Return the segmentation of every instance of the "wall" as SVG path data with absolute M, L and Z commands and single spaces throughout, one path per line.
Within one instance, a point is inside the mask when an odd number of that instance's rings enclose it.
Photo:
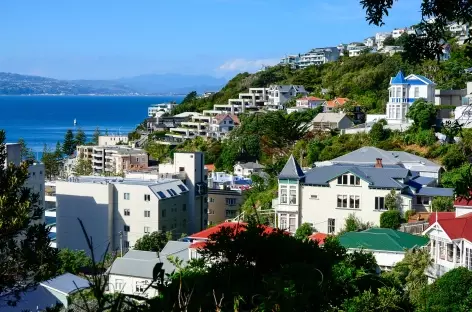
M 119 142 L 124 143 L 128 143 L 128 137 L 124 135 L 111 135 L 107 136 L 99 136 L 98 146 L 114 146 Z
M 142 293 L 136 292 L 136 283 L 152 283 L 152 279 L 146 279 L 135 277 L 125 276 L 110 274 L 108 278 L 109 293 L 120 292 L 124 294 L 131 295 L 135 294 L 138 295 L 143 295 Z M 153 288 L 149 288 L 145 294 L 149 299 L 158 295 L 157 290 Z M 121 285 L 122 285 L 121 289 L 117 289 L 118 286 L 116 281 L 120 281 Z
M 35 193 L 39 195 L 38 201 L 38 205 L 43 209 L 45 208 L 45 169 L 44 164 L 35 163 L 35 164 L 28 166 L 28 172 L 29 176 L 26 182 L 25 186 L 30 189 L 32 193 Z
M 12 163 L 17 166 L 19 166 L 22 160 L 21 157 L 21 145 L 17 143 L 7 143 L 6 146 L 7 157 L 6 162 L 8 163 Z
M 84 250 L 90 255 L 85 238 L 77 218 L 81 219 L 87 231 L 88 236 L 92 237 L 95 248 L 96 256 L 99 257 L 104 253 L 108 243 L 113 247 L 113 239 L 110 235 L 112 225 L 109 218 L 112 214 L 109 195 L 113 190 L 113 185 L 109 184 L 87 183 L 78 183 L 58 181 L 56 185 L 57 211 L 56 209 L 57 231 L 57 247 L 80 250 Z
M 462 97 L 463 97 L 468 94 L 466 89 L 462 89 L 460 90 L 435 90 L 435 104 L 438 105 L 449 105 L 458 106 L 462 105 Z
M 238 191 L 228 190 L 209 189 L 208 194 L 208 219 L 209 225 L 214 225 L 223 222 L 227 219 L 233 218 L 239 214 L 240 207 L 243 202 L 243 198 L 242 193 Z M 226 204 L 226 199 L 228 198 L 235 199 L 236 204 L 232 206 Z M 234 211 L 235 215 L 226 216 L 226 210 Z

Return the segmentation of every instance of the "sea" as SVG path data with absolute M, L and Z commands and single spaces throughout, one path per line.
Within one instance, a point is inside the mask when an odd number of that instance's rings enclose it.
M 39 160 L 45 144 L 53 150 L 58 141 L 62 142 L 65 134 L 68 129 L 75 131 L 82 129 L 90 140 L 96 128 L 100 129 L 101 133 L 116 134 L 126 134 L 131 131 L 147 117 L 147 109 L 149 105 L 174 101 L 179 103 L 183 100 L 183 96 L 0 96 L 0 129 L 6 130 L 7 142 L 17 142 L 21 137 L 25 140 L 28 147 L 34 151 Z M 74 118 L 78 122 L 74 127 Z

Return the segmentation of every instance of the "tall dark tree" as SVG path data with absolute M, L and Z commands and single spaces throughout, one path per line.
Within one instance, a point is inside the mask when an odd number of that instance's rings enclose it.
M 6 139 L 5 132 L 0 130 L 0 178 L 0 293 L 10 292 L 18 296 L 26 288 L 30 287 L 55 275 L 57 268 L 57 252 L 49 246 L 50 240 L 48 236 L 49 230 L 41 220 L 44 212 L 38 204 L 39 195 L 32 193 L 30 189 L 25 187 L 28 177 L 28 163 L 24 162 L 17 166 L 11 163 L 4 167 L 7 160 L 7 156 L 5 143 Z
M 75 144 L 74 136 L 72 130 L 68 129 L 66 133 L 64 139 L 62 147 L 63 154 L 67 156 L 69 156 L 73 154 L 75 150 L 76 145 Z
M 57 150 L 57 145 L 55 151 L 52 150 L 45 144 L 43 149 L 41 162 L 43 163 L 45 167 L 46 177 L 49 179 L 53 179 L 53 178 L 58 176 L 60 171 L 60 162 L 58 156 L 58 152 L 62 157 L 62 153 L 61 149 Z M 59 146 L 60 148 L 60 143 Z
M 31 148 L 28 147 L 24 139 L 22 138 L 21 137 L 18 141 L 21 147 L 21 159 L 31 164 L 32 163 L 35 161 L 35 157 L 33 152 Z
M 97 127 L 94 132 L 93 135 L 92 140 L 92 144 L 94 145 L 98 145 L 99 141 L 99 137 L 101 134 L 100 129 Z
M 75 145 L 78 146 L 84 145 L 86 144 L 87 138 L 85 132 L 80 128 L 79 128 L 76 133 L 75 136 Z

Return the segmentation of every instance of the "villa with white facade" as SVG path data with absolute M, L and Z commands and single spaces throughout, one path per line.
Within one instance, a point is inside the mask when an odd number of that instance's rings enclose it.
M 156 114 L 161 113 L 169 113 L 179 104 L 173 103 L 162 103 L 158 104 L 154 104 L 148 107 L 148 117 L 154 117 Z
M 330 166 L 316 167 L 304 173 L 292 155 L 279 175 L 279 197 L 273 201 L 277 217 L 277 227 L 293 232 L 303 223 L 310 223 L 321 233 L 338 233 L 344 226 L 345 220 L 349 214 L 353 213 L 364 222 L 368 222 L 378 225 L 381 213 L 387 210 L 385 198 L 393 190 L 397 196 L 397 208 L 403 213 L 408 210 L 421 211 L 427 211 L 432 198 L 438 196 L 453 196 L 453 190 L 428 186 L 418 174 L 398 165 L 384 165 L 381 158 L 377 159 L 375 164 L 334 164 Z
M 307 96 L 308 92 L 305 90 L 304 86 L 298 85 L 271 85 L 268 89 L 268 99 L 265 105 L 269 110 L 277 110 L 282 109 L 284 104 L 288 102 L 291 99 L 300 95 Z

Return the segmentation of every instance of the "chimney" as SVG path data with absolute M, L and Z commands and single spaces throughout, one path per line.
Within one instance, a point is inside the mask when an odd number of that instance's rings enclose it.
M 383 158 L 376 158 L 376 161 L 375 168 L 383 168 L 382 159 Z

